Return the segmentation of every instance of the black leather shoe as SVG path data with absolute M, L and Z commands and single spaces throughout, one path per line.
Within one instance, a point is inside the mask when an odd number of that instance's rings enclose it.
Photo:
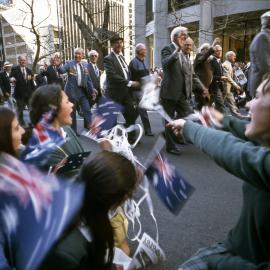
M 166 149 L 167 152 L 174 155 L 180 155 L 183 153 L 178 149 Z
M 155 134 L 150 131 L 146 131 L 148 132 L 145 132 L 145 136 L 148 136 L 153 137 L 154 135 Z

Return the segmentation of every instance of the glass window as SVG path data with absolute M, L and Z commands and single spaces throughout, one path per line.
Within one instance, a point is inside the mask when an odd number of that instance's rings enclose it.
M 146 0 L 146 23 L 147 23 L 153 20 L 153 1 L 151 0 Z
M 168 0 L 168 11 L 171 12 L 174 10 L 176 10 L 191 6 L 197 4 L 199 4 L 200 1 L 198 0 Z

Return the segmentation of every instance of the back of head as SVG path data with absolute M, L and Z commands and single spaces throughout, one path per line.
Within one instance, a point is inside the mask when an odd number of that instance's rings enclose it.
M 15 117 L 15 113 L 11 110 L 5 107 L 0 106 L 0 152 L 4 152 L 14 156 L 16 156 L 16 151 L 13 146 L 12 137 L 12 123 Z
M 30 103 L 30 119 L 32 124 L 35 125 L 41 120 L 43 114 L 51 110 L 53 106 L 56 110 L 56 116 L 60 108 L 62 99 L 62 90 L 60 86 L 52 84 L 48 85 L 40 86 L 40 87 L 36 89 L 31 98 Z M 52 117 L 51 121 L 53 121 L 55 117 Z
M 262 13 L 261 19 L 261 23 L 262 27 L 266 27 L 270 28 L 270 11 L 267 12 L 266 11 L 263 15 Z
M 203 43 L 198 49 L 198 53 L 199 53 L 203 52 L 201 51 L 205 49 L 210 49 L 210 47 L 211 47 L 209 43 Z
M 93 240 L 94 260 L 90 262 L 93 269 L 108 269 L 111 265 L 113 257 L 113 231 L 108 216 L 108 211 L 117 207 L 123 203 L 128 197 L 130 197 L 136 185 L 137 178 L 135 169 L 133 164 L 127 159 L 125 157 L 113 152 L 102 151 L 95 156 L 85 161 L 84 165 L 82 166 L 79 178 L 82 181 L 86 183 L 86 190 L 81 215 L 83 220 L 90 229 Z M 108 250 L 109 248 L 109 254 L 107 262 L 104 259 Z

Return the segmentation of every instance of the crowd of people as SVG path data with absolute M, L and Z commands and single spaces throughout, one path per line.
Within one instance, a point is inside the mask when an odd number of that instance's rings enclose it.
M 180 270 L 229 269 L 270 269 L 269 220 L 270 131 L 270 11 L 261 16 L 262 30 L 254 39 L 250 48 L 250 64 L 242 70 L 240 66 L 235 63 L 237 55 L 234 51 L 226 51 L 224 62 L 221 40 L 217 37 L 212 44 L 204 43 L 199 48 L 194 61 L 190 58 L 194 45 L 193 41 L 188 35 L 188 29 L 180 26 L 173 29 L 170 36 L 171 42 L 161 50 L 162 69 L 148 70 L 145 62 L 147 51 L 145 44 L 140 43 L 135 46 L 136 56 L 127 64 L 123 54 L 123 38 L 117 35 L 110 40 L 112 50 L 104 59 L 104 72 L 98 68 L 98 53 L 95 49 L 88 52 L 89 60 L 85 61 L 84 50 L 80 48 L 74 49 L 74 59 L 67 61 L 63 64 L 58 55 L 52 57 L 50 65 L 42 68 L 36 77 L 27 66 L 27 58 L 22 55 L 18 57 L 18 66 L 12 66 L 9 62 L 5 62 L 0 77 L 0 96 L 5 105 L 0 107 L 0 154 L 5 153 L 23 161 L 36 149 L 42 146 L 42 139 L 47 136 L 56 145 L 48 154 L 40 169 L 50 172 L 69 156 L 82 153 L 84 150 L 78 138 L 77 117 L 78 110 L 83 117 L 85 128 L 90 130 L 92 122 L 92 107 L 104 95 L 123 106 L 123 115 L 125 119 L 125 128 L 134 125 L 139 115 L 142 121 L 145 136 L 154 136 L 147 110 L 138 106 L 143 96 L 142 81 L 144 77 L 153 74 L 159 77 L 156 85 L 160 86 L 160 103 L 170 118 L 179 120 L 165 121 L 164 130 L 167 152 L 176 155 L 182 154 L 178 144 L 191 143 L 200 148 L 223 168 L 244 181 L 242 213 L 236 225 L 230 232 L 226 240 L 210 247 L 201 249 L 186 262 L 182 263 Z M 84 196 L 81 209 L 67 230 L 63 231 L 57 242 L 43 261 L 39 269 L 111 269 L 118 266 L 113 266 L 114 247 L 119 247 L 129 256 L 130 252 L 126 238 L 127 234 L 125 225 L 126 219 L 121 207 L 126 200 L 131 197 L 142 176 L 134 164 L 124 156 L 107 150 L 112 148 L 100 144 L 101 152 L 88 158 L 81 165 L 63 174 L 67 180 L 82 182 L 85 186 Z M 8 245 L 6 232 L 0 228 L 0 269 L 15 269 L 17 264 L 11 257 L 13 246 Z M 202 126 L 187 119 L 195 110 L 199 110 L 208 105 L 210 116 L 219 124 L 219 130 Z M 245 91 L 248 99 L 252 99 L 248 103 L 249 115 L 244 114 L 239 108 L 237 97 Z M 130 144 L 137 140 L 135 131 L 129 133 L 128 140 Z M 29 111 L 30 121 L 26 123 L 24 111 L 27 107 Z M 0 192 L 7 192 L 0 187 Z M 105 76 L 103 84 L 101 76 Z

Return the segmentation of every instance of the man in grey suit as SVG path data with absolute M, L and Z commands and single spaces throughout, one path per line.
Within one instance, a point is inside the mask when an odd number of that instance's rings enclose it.
M 255 97 L 257 88 L 262 81 L 263 77 L 266 73 L 270 72 L 270 10 L 261 16 L 261 23 L 262 25 L 261 32 L 256 35 L 252 42 L 250 46 L 250 60 L 251 64 L 250 68 L 248 86 L 248 90 L 251 96 L 251 97 Z
M 182 54 L 181 50 L 184 45 L 184 43 L 188 36 L 188 32 L 187 28 L 183 27 L 177 27 L 172 30 L 171 35 L 171 44 L 163 48 L 161 52 L 162 68 L 163 66 L 164 77 L 161 84 L 161 90 L 160 94 L 161 102 L 166 112 L 170 117 L 174 118 L 177 112 L 178 117 L 182 118 L 186 116 L 192 112 L 192 109 L 188 101 L 189 95 L 186 91 L 185 84 L 185 72 L 183 66 L 181 55 Z M 177 155 L 181 154 L 180 150 L 177 148 L 175 139 L 171 129 L 165 127 L 166 148 L 167 152 Z
M 68 76 L 67 81 L 65 85 L 64 89 L 70 101 L 74 104 L 72 116 L 72 124 L 71 126 L 74 131 L 77 132 L 76 115 L 76 109 L 79 105 L 81 109 L 88 128 L 90 128 L 91 120 L 91 108 L 89 102 L 90 99 L 95 99 L 96 95 L 96 91 L 94 90 L 92 82 L 90 78 L 87 65 L 89 64 L 85 61 L 82 61 L 84 56 L 84 52 L 82 48 L 77 48 L 74 52 L 74 60 L 67 61 L 61 69 L 58 69 L 63 73 L 67 72 Z

